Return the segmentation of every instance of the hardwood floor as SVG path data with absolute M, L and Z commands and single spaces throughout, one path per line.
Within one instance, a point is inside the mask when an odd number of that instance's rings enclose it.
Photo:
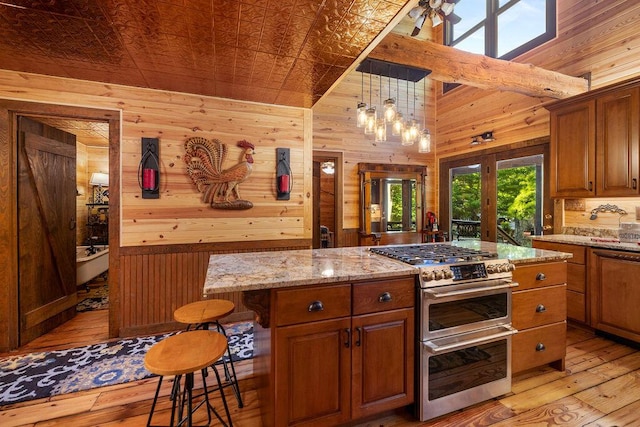
M 462 426 L 636 426 L 640 425 L 640 352 L 632 348 L 571 326 L 568 332 L 566 372 L 559 372 L 547 367 L 528 372 L 514 378 L 512 392 L 508 395 L 423 423 L 415 421 L 407 410 L 396 411 L 355 425 L 359 427 Z M 144 380 L 0 407 L 0 426 L 145 426 L 158 378 Z M 79 314 L 75 319 L 24 347 L 20 352 L 61 349 L 107 340 L 105 310 Z M 228 397 L 234 425 L 242 427 L 260 426 L 260 412 L 251 360 L 236 365 L 245 407 L 240 410 L 230 392 Z M 169 406 L 164 402 L 158 405 L 159 417 L 153 423 L 168 422 Z M 162 394 L 168 395 L 171 382 L 165 381 Z M 223 409 L 220 399 L 216 398 L 213 403 L 216 408 Z M 195 423 L 202 423 L 205 417 L 197 413 Z

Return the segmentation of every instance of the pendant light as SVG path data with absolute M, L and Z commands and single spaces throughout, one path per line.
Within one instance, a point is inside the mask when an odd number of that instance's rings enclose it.
M 387 122 L 384 116 L 376 120 L 375 139 L 376 142 L 385 142 L 387 138 L 386 137 L 386 128 Z M 379 76 L 379 99 L 381 99 L 381 94 L 382 76 Z
M 364 101 L 364 93 L 363 95 L 364 87 L 364 74 L 365 73 L 361 72 L 361 101 L 357 105 L 357 111 L 356 124 L 357 128 L 364 128 L 366 121 L 366 115 L 367 105 Z
M 425 125 L 425 127 L 420 134 L 418 145 L 418 153 L 431 153 L 431 136 L 430 132 L 426 127 L 426 102 L 424 101 L 426 97 L 426 76 L 423 80 L 423 118 Z
M 402 145 L 406 146 L 413 145 L 414 141 L 412 137 L 411 128 L 411 123 L 409 122 L 404 125 L 401 136 Z M 407 113 L 409 110 L 409 104 L 408 95 L 409 91 L 408 82 L 408 69 L 407 71 L 406 89 L 407 97 L 406 101 L 407 109 Z
M 430 153 L 431 151 L 431 137 L 430 133 L 428 129 L 423 129 L 420 135 L 420 137 L 418 145 L 419 145 L 418 149 L 419 153 Z
M 397 110 L 395 116 L 394 120 L 392 124 L 392 135 L 397 136 L 401 136 L 404 128 L 404 120 L 403 116 L 401 112 Z M 397 85 L 397 89 L 396 93 L 398 98 L 398 103 L 399 101 L 399 80 L 397 77 L 396 81 Z
M 364 134 L 371 135 L 375 133 L 377 122 L 377 114 L 375 106 L 372 105 L 372 96 L 371 91 L 372 93 L 371 74 L 371 65 L 370 63 L 369 82 L 369 88 L 370 100 L 369 107 L 366 111 L 366 119 L 364 131 Z
M 388 99 L 385 100 L 384 105 L 384 118 L 387 124 L 392 124 L 395 118 L 396 112 L 396 103 L 395 99 L 391 97 L 391 66 L 389 63 L 388 70 L 388 82 L 389 82 L 388 86 L 389 92 L 388 90 L 389 95 Z
M 416 115 L 415 102 L 415 82 L 413 82 L 413 113 L 414 119 L 412 119 L 410 127 L 410 136 L 412 141 L 415 142 L 418 138 L 420 135 L 420 122 L 415 119 Z

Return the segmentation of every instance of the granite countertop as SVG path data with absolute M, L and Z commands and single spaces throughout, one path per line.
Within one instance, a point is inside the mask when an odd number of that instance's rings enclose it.
M 584 246 L 627 251 L 640 252 L 640 243 L 630 243 L 620 242 L 616 237 L 598 237 L 562 234 L 552 234 L 554 235 L 536 236 L 532 237 L 533 240 L 545 242 L 558 243 L 572 244 Z
M 203 290 L 204 295 L 232 292 L 343 282 L 391 277 L 409 277 L 418 273 L 418 268 L 383 256 L 370 253 L 367 247 L 350 247 L 306 250 L 277 251 L 211 255 Z M 451 245 L 496 252 L 499 258 L 510 260 L 514 263 L 536 262 L 559 260 L 570 258 L 571 254 L 566 253 L 479 241 L 455 241 Z

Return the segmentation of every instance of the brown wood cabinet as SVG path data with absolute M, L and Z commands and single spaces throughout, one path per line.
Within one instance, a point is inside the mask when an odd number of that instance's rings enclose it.
M 636 79 L 614 86 L 600 89 L 554 103 L 547 106 L 550 111 L 550 133 L 551 137 L 550 152 L 550 180 L 552 197 L 601 197 L 638 196 L 640 192 L 638 182 L 640 171 L 640 81 Z
M 516 373 L 546 364 L 552 363 L 555 368 L 564 370 L 564 360 L 566 353 L 566 262 L 554 262 L 517 265 L 512 279 L 520 285 L 513 291 L 512 302 L 512 326 L 519 331 L 513 336 L 512 350 L 512 372 Z
M 638 342 L 640 342 L 640 317 L 638 313 L 640 302 L 640 253 L 629 252 L 591 248 L 590 252 L 589 265 L 589 280 L 591 291 L 591 326 L 596 329 Z
M 567 260 L 566 298 L 567 300 L 567 318 L 586 324 L 589 324 L 589 298 L 586 285 L 587 259 L 587 246 L 534 240 L 533 245 L 534 248 L 564 252 L 573 254 L 572 258 Z
M 263 350 L 258 362 L 267 375 L 267 401 L 274 408 L 263 416 L 264 425 L 287 426 L 328 426 L 342 424 L 359 418 L 411 404 L 414 398 L 414 321 L 415 283 L 413 277 L 344 284 L 270 290 L 270 322 L 275 327 L 262 329 L 255 336 Z M 265 339 L 270 341 L 270 345 L 263 344 Z

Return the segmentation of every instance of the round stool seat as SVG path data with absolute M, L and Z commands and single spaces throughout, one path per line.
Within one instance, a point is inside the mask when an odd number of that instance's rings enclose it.
M 194 302 L 183 306 L 174 311 L 174 319 L 180 323 L 191 324 L 199 324 L 203 323 L 214 322 L 230 314 L 235 310 L 235 306 L 232 301 L 220 299 L 213 299 Z
M 219 359 L 227 349 L 227 338 L 218 332 L 203 330 L 196 330 L 178 334 L 167 338 L 153 345 L 146 354 L 144 360 L 145 368 L 156 375 L 180 375 L 195 372 L 211 365 Z

